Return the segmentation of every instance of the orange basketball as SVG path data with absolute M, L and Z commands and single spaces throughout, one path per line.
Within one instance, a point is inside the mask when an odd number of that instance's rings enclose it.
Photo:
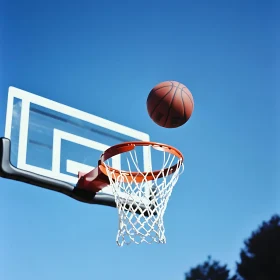
M 194 102 L 193 97 L 191 93 L 186 86 L 178 82 L 174 81 L 166 81 L 157 85 L 151 90 L 147 99 L 147 108 L 149 115 L 154 122 L 159 125 L 166 128 L 175 128 L 181 126 L 187 122 L 191 116 L 194 108 Z

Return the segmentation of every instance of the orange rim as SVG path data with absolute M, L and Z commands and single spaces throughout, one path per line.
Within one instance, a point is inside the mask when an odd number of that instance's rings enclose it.
M 156 178 L 160 178 L 164 176 L 169 175 L 175 172 L 181 164 L 183 162 L 184 158 L 181 152 L 177 149 L 169 145 L 155 142 L 143 141 L 134 141 L 130 142 L 125 142 L 111 147 L 106 150 L 101 156 L 99 162 L 99 166 L 101 171 L 108 176 L 107 168 L 113 173 L 118 177 L 121 175 L 125 174 L 128 182 L 136 181 L 134 182 L 141 183 L 145 179 L 148 181 L 154 180 L 156 176 Z M 155 149 L 160 151 L 167 152 L 174 155 L 178 158 L 178 162 L 169 168 L 165 168 L 164 170 L 158 170 L 150 172 L 142 172 L 140 175 L 139 172 L 129 172 L 121 170 L 116 169 L 108 166 L 106 167 L 105 161 L 116 155 L 131 151 L 138 146 L 151 146 Z

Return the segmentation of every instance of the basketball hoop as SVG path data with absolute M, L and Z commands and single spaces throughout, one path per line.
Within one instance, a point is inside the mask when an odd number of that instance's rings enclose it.
M 145 242 L 149 244 L 154 243 L 166 243 L 165 232 L 163 218 L 172 190 L 184 168 L 183 163 L 183 155 L 179 150 L 169 145 L 152 142 L 146 142 L 139 141 L 135 142 L 126 142 L 111 147 L 102 154 L 98 163 L 98 167 L 86 174 L 80 173 L 77 187 L 88 191 L 97 192 L 106 186 L 111 185 L 118 210 L 119 220 L 119 228 L 116 241 L 119 246 L 132 243 L 140 244 Z M 154 151 L 160 152 L 162 159 L 160 164 L 161 168 L 153 172 L 151 166 L 146 171 L 141 171 L 137 147 Z M 128 170 L 126 171 L 113 168 L 110 159 L 121 154 L 126 155 Z

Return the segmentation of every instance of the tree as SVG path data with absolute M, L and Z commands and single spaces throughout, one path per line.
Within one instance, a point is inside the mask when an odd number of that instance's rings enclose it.
M 280 218 L 278 215 L 274 215 L 268 222 L 264 222 L 257 230 L 253 232 L 250 238 L 244 242 L 245 248 L 241 250 L 240 256 L 241 262 L 237 264 L 237 271 L 238 275 L 242 277 L 241 279 L 248 280 L 269 280 L 280 279 Z
M 235 280 L 235 277 L 231 278 L 229 277 L 230 271 L 225 264 L 223 267 L 218 261 L 211 260 L 211 257 L 208 257 L 208 260 L 206 261 L 201 265 L 199 265 L 193 268 L 191 268 L 190 272 L 186 273 L 185 276 L 185 280 Z

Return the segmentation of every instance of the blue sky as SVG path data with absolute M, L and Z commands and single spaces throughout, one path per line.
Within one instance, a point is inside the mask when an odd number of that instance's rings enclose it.
M 1 195 L 0 200 L 0 278 L 5 280 L 24 279 L 113 279 L 182 279 L 189 268 L 205 260 L 208 255 L 227 264 L 234 270 L 244 240 L 263 220 L 280 211 L 279 142 L 279 82 L 277 78 L 279 70 L 279 21 L 276 10 L 280 5 L 275 1 L 163 1 L 14 1 L 1 1 L 0 12 L 0 131 L 4 131 L 5 111 L 8 87 L 12 85 L 150 134 L 152 141 L 164 142 L 179 148 L 185 156 L 185 171 L 175 188 L 165 215 L 167 245 L 117 247 L 115 241 L 117 218 L 115 209 L 83 204 L 56 193 L 0 178 Z M 146 110 L 146 98 L 151 88 L 158 83 L 167 80 L 176 80 L 186 85 L 192 92 L 195 102 L 195 110 L 188 124 L 177 129 L 166 129 L 159 127 L 150 120 Z

